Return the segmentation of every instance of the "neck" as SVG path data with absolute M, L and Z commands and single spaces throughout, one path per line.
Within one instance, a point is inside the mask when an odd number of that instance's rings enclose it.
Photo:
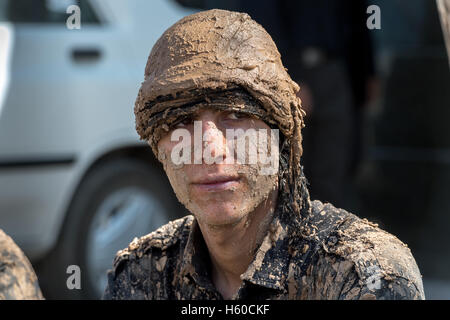
M 221 292 L 225 299 L 229 299 L 236 293 L 240 286 L 242 281 L 239 276 L 244 273 L 254 258 L 257 249 L 262 242 L 267 232 L 274 213 L 278 194 L 278 190 L 274 190 L 269 194 L 268 198 L 264 201 L 237 223 L 219 227 L 219 228 L 203 224 L 199 220 L 199 226 L 202 232 L 203 237 L 207 245 L 212 264 L 212 279 L 217 289 Z

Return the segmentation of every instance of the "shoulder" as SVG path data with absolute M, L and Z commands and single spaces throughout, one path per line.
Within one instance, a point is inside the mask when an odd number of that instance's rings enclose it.
M 172 264 L 170 260 L 176 255 L 177 249 L 181 244 L 186 242 L 194 219 L 191 214 L 182 218 L 172 221 L 152 232 L 139 238 L 135 238 L 125 249 L 118 251 L 114 259 L 112 270 L 108 271 L 108 284 L 103 299 L 120 298 L 139 298 L 135 288 L 137 284 L 142 284 L 151 274 L 154 277 L 163 277 L 168 266 Z
M 193 220 L 192 214 L 179 219 L 171 221 L 165 225 L 162 226 L 156 230 L 146 235 L 139 238 L 135 238 L 126 248 L 117 252 L 113 264 L 114 271 L 118 269 L 120 265 L 127 261 L 134 261 L 138 260 L 148 253 L 155 249 L 160 252 L 164 252 L 175 246 L 188 236 Z
M 320 249 L 322 253 L 322 260 L 326 260 L 325 265 L 336 271 L 337 279 L 343 279 L 346 283 L 341 283 L 341 297 L 348 298 L 360 297 L 383 299 L 423 299 L 424 295 L 421 275 L 415 260 L 408 246 L 393 235 L 381 229 L 377 225 L 344 210 L 336 208 L 330 204 L 323 204 L 318 201 L 314 201 L 312 213 L 312 220 L 317 222 L 318 229 L 326 230 L 326 234 L 320 239 Z M 354 282 L 352 286 L 347 283 L 352 281 Z M 332 221 L 326 224 L 326 220 Z

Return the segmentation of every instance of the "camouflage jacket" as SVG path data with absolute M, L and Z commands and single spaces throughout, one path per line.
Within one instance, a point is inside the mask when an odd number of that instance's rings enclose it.
M 9 236 L 0 229 L 0 300 L 28 300 L 43 299 L 36 275 L 28 259 L 22 251 Z
M 311 215 L 307 222 L 314 235 L 294 242 L 289 241 L 289 229 L 293 225 L 275 215 L 268 232 L 256 253 L 253 261 L 241 276 L 242 284 L 234 298 L 239 299 L 425 299 L 420 272 L 408 247 L 392 235 L 380 229 L 375 225 L 344 210 L 318 201 L 311 201 Z M 103 299 L 223 299 L 214 286 L 209 275 L 211 266 L 208 251 L 195 218 L 191 215 L 171 222 L 151 233 L 132 242 L 128 248 L 118 252 L 114 261 L 113 270 L 108 271 L 108 282 Z

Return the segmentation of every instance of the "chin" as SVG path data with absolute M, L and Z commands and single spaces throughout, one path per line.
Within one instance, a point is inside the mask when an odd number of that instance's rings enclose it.
M 205 206 L 200 207 L 196 215 L 194 212 L 194 214 L 197 218 L 210 225 L 217 225 L 217 226 L 234 224 L 240 221 L 245 215 L 243 211 L 238 209 L 234 209 L 235 205 L 231 204 L 220 203 L 216 203 L 216 204 Z

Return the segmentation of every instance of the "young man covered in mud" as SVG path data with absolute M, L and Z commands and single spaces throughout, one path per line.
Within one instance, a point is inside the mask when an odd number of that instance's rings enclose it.
M 178 198 L 192 214 L 172 222 L 145 236 L 135 240 L 125 249 L 118 252 L 108 278 L 104 299 L 425 299 L 421 276 L 410 250 L 400 240 L 371 223 L 332 205 L 310 200 L 300 161 L 303 120 L 304 113 L 297 95 L 299 88 L 290 78 L 282 64 L 279 52 L 268 33 L 246 14 L 219 10 L 211 10 L 185 17 L 166 31 L 152 49 L 145 71 L 145 78 L 138 95 L 135 107 L 136 127 L 141 138 L 147 141 L 164 166 L 165 171 Z M 239 162 L 235 148 L 240 136 L 249 130 L 270 132 L 255 144 L 258 157 L 266 152 L 266 161 L 251 162 L 250 142 Z M 273 155 L 279 155 L 275 164 L 270 160 Z

